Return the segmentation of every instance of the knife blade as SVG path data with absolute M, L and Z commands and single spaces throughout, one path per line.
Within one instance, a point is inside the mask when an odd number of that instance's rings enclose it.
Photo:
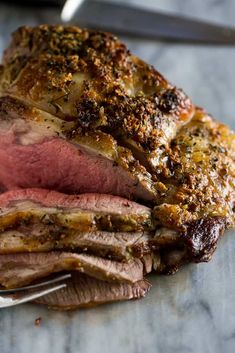
M 235 28 L 228 27 L 209 23 L 198 20 L 177 15 L 151 11 L 138 7 L 124 4 L 101 1 L 88 0 L 83 2 L 76 12 L 75 20 L 79 25 L 93 28 L 106 30 L 118 33 L 157 39 L 162 39 L 186 42 L 195 42 L 209 44 L 235 44 Z M 64 15 L 62 10 L 62 20 L 67 20 Z

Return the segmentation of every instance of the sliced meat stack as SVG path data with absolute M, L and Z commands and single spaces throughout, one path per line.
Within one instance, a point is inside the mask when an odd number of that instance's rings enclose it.
M 152 259 L 151 250 L 148 243 L 154 233 L 154 225 L 151 214 L 151 209 L 121 197 L 103 194 L 95 194 L 67 195 L 43 189 L 17 189 L 0 194 L 0 284 L 7 288 L 14 288 L 26 285 L 34 281 L 61 271 L 76 271 L 80 274 L 72 277 L 86 284 L 84 290 L 89 297 L 83 303 L 80 297 L 69 303 L 66 307 L 82 306 L 93 301 L 98 303 L 103 301 L 104 291 L 110 284 L 110 289 L 107 295 L 107 301 L 135 298 L 144 295 L 150 287 L 149 283 L 143 280 L 144 275 L 152 271 Z M 74 292 L 74 286 L 70 284 L 66 290 Z M 99 297 L 99 288 L 103 289 Z M 98 283 L 104 280 L 104 284 Z M 111 295 L 114 290 L 115 295 Z
M 149 251 L 147 245 L 153 234 L 154 226 L 149 208 L 116 196 L 99 194 L 66 195 L 43 189 L 22 189 L 6 192 L 0 195 L 0 254 L 30 252 L 47 252 L 51 250 L 62 250 L 86 252 L 120 260 L 128 259 L 138 252 L 141 256 Z
M 202 110 L 195 107 L 183 92 L 170 84 L 153 68 L 131 54 L 117 38 L 107 33 L 85 30 L 74 27 L 50 26 L 41 26 L 34 28 L 23 27 L 14 33 L 12 42 L 3 57 L 3 65 L 0 71 L 0 204 L 0 284 L 8 288 L 21 286 L 62 271 L 73 273 L 66 289 L 42 298 L 39 302 L 54 308 L 68 309 L 107 302 L 143 297 L 151 286 L 144 276 L 153 270 L 158 273 L 173 273 L 185 262 L 208 261 L 216 247 L 220 235 L 235 223 L 235 137 L 229 128 L 215 121 Z

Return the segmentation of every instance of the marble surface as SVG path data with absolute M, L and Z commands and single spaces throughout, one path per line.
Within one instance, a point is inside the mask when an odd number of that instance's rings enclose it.
M 0 353 L 78 353 L 102 353 L 140 353 L 144 352 L 153 353 L 235 353 L 235 233 L 231 231 L 222 238 L 213 260 L 209 264 L 189 265 L 172 277 L 152 277 L 153 287 L 148 296 L 144 300 L 103 306 L 88 310 L 82 310 L 68 313 L 48 311 L 46 308 L 30 304 L 0 311 Z M 134 53 L 156 66 L 166 77 L 186 91 L 198 105 L 204 106 L 208 111 L 235 128 L 235 47 L 226 47 L 182 45 L 127 38 L 123 38 Z M 147 0 L 143 3 L 146 7 L 174 11 L 233 25 L 235 21 L 235 2 L 231 0 Z M 22 24 L 59 23 L 59 15 L 57 10 L 36 10 L 0 5 L 0 53 L 6 45 L 11 31 Z M 34 321 L 38 317 L 42 318 L 41 327 L 35 327 Z M 143 6 L 142 0 L 131 0 Z

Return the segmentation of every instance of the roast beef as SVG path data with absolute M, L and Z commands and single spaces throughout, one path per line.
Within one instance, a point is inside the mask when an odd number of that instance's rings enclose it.
M 75 309 L 79 307 L 89 307 L 105 303 L 133 299 L 137 299 L 145 296 L 151 287 L 150 283 L 145 279 L 132 284 L 128 283 L 114 283 L 98 280 L 92 277 L 83 274 L 73 273 L 72 279 L 67 281 L 67 287 L 63 289 L 35 300 L 37 303 L 44 304 L 50 308 L 64 310 Z
M 26 284 L 58 271 L 78 271 L 66 291 L 51 295 L 43 301 L 50 306 L 68 308 L 117 299 L 142 296 L 148 288 L 142 277 L 153 269 L 159 273 L 173 273 L 183 264 L 190 261 L 196 262 L 209 260 L 224 229 L 235 225 L 235 136 L 229 128 L 217 122 L 204 111 L 195 107 L 183 92 L 170 84 L 154 69 L 129 53 L 125 46 L 113 36 L 105 33 L 60 26 L 40 26 L 36 28 L 21 28 L 14 34 L 13 39 L 3 58 L 3 66 L 0 70 L 0 192 L 5 192 L 0 197 L 0 282 L 3 286 L 12 287 Z M 41 189 L 54 190 L 69 194 L 79 193 L 84 195 L 68 196 Z M 126 200 L 133 199 L 153 208 L 153 212 L 148 208 Z
M 104 257 L 120 260 L 127 260 L 133 257 L 142 257 L 143 255 L 151 252 L 151 248 L 149 245 L 149 241 L 152 237 L 152 235 L 147 233 L 131 232 L 110 232 L 102 231 L 80 232 L 71 230 L 66 233 L 49 231 L 50 227 L 46 225 L 41 226 L 37 225 L 37 227 L 32 228 L 28 226 L 24 226 L 25 230 L 18 231 L 20 227 L 16 230 L 9 230 L 0 233 L 0 254 L 5 254 L 31 252 L 46 252 L 54 250 L 63 250 L 93 254 Z
M 24 27 L 15 32 L 13 39 L 3 58 L 4 69 L 1 82 L 2 90 L 24 102 L 57 116 L 66 121 L 71 120 L 76 121 L 76 128 L 71 129 L 73 136 L 79 136 L 82 130 L 103 130 L 123 141 L 139 155 L 156 170 L 158 166 L 158 160 L 163 147 L 167 147 L 179 128 L 192 117 L 194 109 L 190 100 L 183 92 L 173 86 L 152 67 L 130 53 L 123 43 L 110 34 L 73 27 L 51 26 L 43 26 L 35 28 Z
M 38 252 L 56 250 L 62 250 L 86 252 L 104 257 L 111 257 L 117 259 L 128 259 L 134 256 L 141 257 L 150 250 L 148 246 L 148 241 L 152 236 L 153 225 L 150 208 L 116 196 L 97 194 L 67 195 L 43 189 L 21 189 L 7 192 L 0 195 L 0 253 L 5 254 L 24 252 Z
M 147 259 L 148 263 L 144 263 L 139 259 L 134 259 L 127 262 L 119 262 L 84 254 L 78 254 L 66 252 L 51 252 L 49 253 L 30 253 L 14 254 L 0 255 L 0 284 L 8 288 L 13 288 L 22 286 L 30 283 L 36 280 L 56 272 L 65 271 L 71 271 L 75 270 L 99 279 L 112 281 L 133 283 L 143 279 L 146 270 L 151 271 L 151 266 L 149 266 L 149 258 Z
M 55 207 L 62 208 L 80 209 L 86 211 L 88 210 L 92 212 L 108 213 L 112 215 L 137 215 L 150 217 L 152 211 L 147 207 L 139 204 L 130 200 L 105 194 L 92 194 L 72 195 L 68 195 L 50 190 L 40 189 L 27 189 L 25 190 L 14 190 L 0 194 L 0 204 L 1 212 L 5 208 L 15 205 L 17 209 L 17 202 L 27 201 L 38 204 L 45 207 L 51 208 Z
M 153 224 L 151 216 L 151 210 L 146 207 L 122 198 L 116 196 L 99 194 L 85 194 L 76 196 L 63 194 L 43 189 L 25 189 L 23 190 L 14 190 L 0 195 L 0 230 L 14 229 L 21 231 L 25 231 L 25 225 L 29 226 L 28 231 L 32 227 L 39 224 L 40 226 L 43 224 L 48 226 L 48 231 L 59 235 L 64 234 L 71 229 L 79 231 L 94 231 L 99 230 L 112 231 L 140 231 L 146 229 L 153 229 Z
M 156 196 L 157 192 L 151 176 L 134 158 L 129 150 L 119 146 L 111 136 L 101 132 L 88 132 L 81 135 L 73 136 L 68 132 L 74 129 L 74 122 L 68 123 L 35 108 L 31 108 L 9 97 L 1 97 L 0 102 L 0 160 L 1 164 L 0 175 L 1 188 L 6 189 L 40 187 L 70 193 L 96 192 L 122 196 L 150 201 Z
M 44 181 L 36 185 L 55 189 L 66 188 L 69 182 L 68 193 L 73 189 L 70 174 L 76 170 L 77 179 L 87 182 L 85 190 L 90 191 L 97 187 L 99 192 L 114 194 L 124 194 L 128 198 L 133 196 L 145 201 L 152 200 L 158 205 L 155 209 L 155 215 L 159 224 L 183 233 L 191 222 L 208 217 L 224 217 L 226 225 L 234 225 L 234 135 L 229 128 L 215 121 L 202 110 L 196 109 L 187 97 L 179 90 L 172 86 L 154 69 L 129 53 L 124 45 L 111 35 L 72 27 L 50 26 L 40 26 L 36 28 L 21 28 L 13 36 L 13 40 L 4 55 L 1 79 L 2 101 L 2 124 L 4 131 L 3 141 L 13 134 L 12 142 L 17 140 L 17 147 L 33 148 L 37 140 L 41 147 L 31 151 L 27 159 L 30 163 L 30 168 L 18 154 L 11 166 L 6 157 L 15 155 L 12 150 L 2 149 L 5 161 L 1 170 L 0 184 L 2 188 L 34 186 L 36 179 L 41 182 L 52 164 L 52 174 L 46 176 L 46 183 L 50 182 L 54 185 L 44 185 Z M 88 166 L 76 169 L 71 160 L 67 169 L 62 170 L 67 160 L 60 166 L 60 147 L 56 154 L 57 158 L 49 162 L 44 169 L 37 170 L 37 166 L 45 147 L 44 143 L 51 145 L 52 136 L 57 141 L 91 151 L 95 154 L 95 159 L 89 165 L 96 165 L 97 154 L 112 160 L 111 171 L 104 168 L 110 176 L 117 162 L 117 170 L 127 173 L 135 183 L 138 190 L 134 190 L 123 181 L 127 178 L 122 178 L 117 190 L 113 186 L 103 189 L 107 178 L 93 182 L 84 172 Z M 120 151 L 131 156 L 132 162 L 126 164 L 112 157 Z M 92 168 L 92 176 L 102 175 L 100 170 L 95 173 Z M 136 164 L 144 173 L 136 173 Z M 58 171 L 63 170 L 65 177 L 61 178 Z M 28 181 L 34 170 L 36 171 L 29 183 L 23 181 Z M 13 179 L 16 175 L 20 177 L 16 184 Z M 116 180 L 117 172 L 109 180 Z M 28 172 L 21 176 L 21 170 Z M 43 157 L 44 161 L 50 153 Z

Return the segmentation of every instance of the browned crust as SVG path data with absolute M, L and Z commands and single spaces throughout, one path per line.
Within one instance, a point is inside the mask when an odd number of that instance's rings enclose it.
M 9 47 L 5 52 L 3 62 L 5 67 L 2 82 L 2 89 L 16 96 L 59 116 L 63 119 L 75 119 L 78 125 L 69 133 L 75 135 L 81 133 L 81 129 L 102 129 L 118 137 L 131 138 L 139 147 L 147 152 L 155 151 L 162 145 L 167 145 L 175 134 L 179 127 L 191 118 L 194 108 L 189 98 L 181 91 L 165 80 L 159 72 L 130 53 L 124 44 L 111 34 L 73 27 L 51 26 L 44 25 L 35 28 L 23 27 L 13 34 L 13 39 Z M 85 75 L 83 83 L 78 85 L 75 78 L 76 74 Z
M 234 226 L 235 220 L 235 134 L 225 125 L 216 121 L 202 110 L 197 109 L 195 116 L 191 121 L 181 129 L 171 144 L 171 148 L 165 155 L 167 162 L 162 165 L 162 172 L 161 177 L 164 182 L 165 188 L 159 201 L 159 205 L 155 209 L 155 213 L 156 217 L 161 224 L 167 227 L 181 231 L 185 229 L 185 225 L 203 218 L 218 217 L 226 218 L 227 226 Z

